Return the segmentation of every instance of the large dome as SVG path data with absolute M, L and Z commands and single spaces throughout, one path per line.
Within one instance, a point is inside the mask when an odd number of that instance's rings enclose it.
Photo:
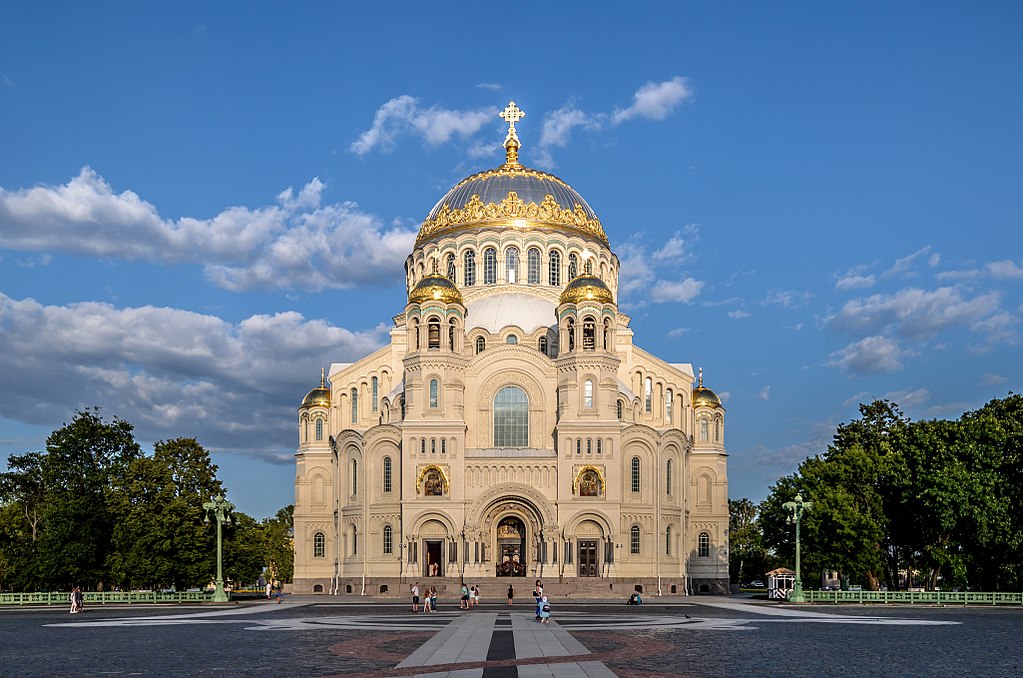
M 522 166 L 518 161 L 519 143 L 512 124 L 505 145 L 507 154 L 505 163 L 499 167 L 472 175 L 461 181 L 439 200 L 422 224 L 416 243 L 416 247 L 439 236 L 485 224 L 519 229 L 548 228 L 571 231 L 609 247 L 609 242 L 598 217 L 581 195 L 557 176 Z

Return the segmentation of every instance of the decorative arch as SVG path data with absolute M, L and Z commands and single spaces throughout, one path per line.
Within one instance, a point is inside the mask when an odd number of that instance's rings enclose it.
M 430 522 L 438 522 L 446 528 L 448 536 L 457 534 L 454 524 L 449 516 L 439 512 L 433 511 L 427 511 L 416 518 L 412 525 L 411 534 L 417 537 L 423 526 Z
M 566 535 L 575 535 L 580 524 L 587 521 L 595 522 L 602 529 L 604 538 L 610 538 L 615 532 L 612 528 L 612 522 L 605 514 L 597 510 L 589 509 L 581 511 L 566 521 L 565 530 Z
M 425 489 L 423 486 L 423 482 L 426 477 L 431 471 L 435 471 L 440 474 L 443 485 L 443 495 L 447 497 L 450 493 L 450 481 L 448 475 L 441 466 L 434 464 L 428 464 L 421 468 L 417 476 L 416 485 L 416 492 L 419 496 L 425 494 Z
M 504 483 L 493 487 L 481 494 L 466 511 L 467 525 L 482 526 L 485 515 L 495 506 L 505 501 L 517 502 L 529 508 L 539 525 L 554 527 L 557 522 L 557 515 L 547 498 L 539 491 L 532 486 L 521 483 Z

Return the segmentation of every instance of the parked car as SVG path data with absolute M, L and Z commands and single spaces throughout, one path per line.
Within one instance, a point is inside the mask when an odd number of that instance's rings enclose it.
M 749 583 L 749 587 L 752 588 L 764 588 L 765 586 L 764 582 L 760 580 L 754 580 Z

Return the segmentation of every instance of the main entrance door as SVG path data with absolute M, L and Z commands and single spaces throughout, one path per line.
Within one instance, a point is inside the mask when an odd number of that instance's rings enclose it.
M 526 576 L 525 549 L 525 526 L 519 518 L 510 516 L 501 520 L 498 525 L 497 536 L 499 560 L 496 570 L 497 576 Z
M 578 540 L 578 576 L 585 577 L 594 577 L 598 576 L 597 548 L 598 540 Z
M 429 577 L 434 576 L 443 576 L 443 540 L 426 540 L 424 550 L 426 557 L 424 565 L 425 571 L 423 576 Z

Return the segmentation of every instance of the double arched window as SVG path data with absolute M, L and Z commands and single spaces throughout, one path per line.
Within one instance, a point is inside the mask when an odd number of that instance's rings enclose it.
M 528 412 L 529 406 L 528 397 L 524 390 L 517 386 L 511 385 L 503 388 L 497 393 L 494 399 L 493 415 L 494 419 L 494 447 L 528 447 Z

